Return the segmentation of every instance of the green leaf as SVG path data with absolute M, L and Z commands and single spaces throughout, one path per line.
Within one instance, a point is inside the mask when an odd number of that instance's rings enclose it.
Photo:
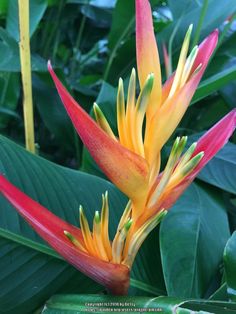
M 20 92 L 19 79 L 19 75 L 14 73 L 5 73 L 1 72 L 0 75 L 0 88 L 1 92 L 0 99 L 0 113 L 1 111 L 0 120 L 0 128 L 2 128 L 6 127 L 9 121 L 9 118 L 13 116 L 16 117 L 15 109 L 16 109 Z
M 223 283 L 210 297 L 209 299 L 211 300 L 215 300 L 228 301 L 227 287 L 226 283 Z
M 48 129 L 56 138 L 59 143 L 65 148 L 69 151 L 73 151 L 74 147 L 74 140 L 75 138 L 73 126 L 62 104 L 59 96 L 54 86 L 52 86 L 52 82 L 50 80 L 50 84 L 47 84 L 46 80 L 42 79 L 38 76 L 33 77 L 33 88 L 34 102 L 36 106 L 43 121 Z
M 96 23 L 96 27 L 105 28 L 106 28 L 110 27 L 112 20 L 112 13 L 110 9 L 98 6 L 88 5 L 83 5 L 81 8 L 81 13 L 91 20 L 95 23 Z
M 55 295 L 47 302 L 42 314 L 72 314 L 94 312 L 99 313 L 126 312 L 124 313 L 145 312 L 159 312 L 167 314 L 178 313 L 178 314 L 205 313 L 225 314 L 236 313 L 236 303 L 219 302 L 202 300 L 186 300 L 167 297 L 150 298 L 144 297 L 120 297 L 88 295 Z
M 226 242 L 230 235 L 227 214 L 223 203 L 218 194 L 210 189 L 206 191 L 203 187 L 193 183 L 179 200 L 172 208 L 161 224 L 160 233 L 160 243 L 162 260 L 164 276 L 168 295 L 182 297 L 191 297 L 198 298 L 204 296 L 208 288 L 213 277 L 217 274 L 218 268 L 222 260 L 223 250 Z
M 232 301 L 236 301 L 236 230 L 228 241 L 225 248 L 224 255 L 224 262 L 226 278 L 227 286 L 227 291 L 229 296 Z
M 193 104 L 209 95 L 223 87 L 232 81 L 236 80 L 236 65 L 232 63 L 232 66 L 228 68 L 224 69 L 220 72 L 215 74 L 208 78 L 203 81 L 200 84 L 191 102 L 191 104 Z
M 228 105 L 231 109 L 235 108 L 236 90 L 236 85 L 235 81 L 233 82 L 232 82 L 220 90 L 219 92 L 224 100 Z
M 236 194 L 236 188 L 235 184 L 236 180 L 236 162 L 235 158 L 236 154 L 236 144 L 229 142 L 213 157 L 213 158 L 201 171 L 198 175 L 198 178 L 223 190 L 227 191 L 231 193 Z M 189 136 L 188 145 L 191 145 L 191 143 L 196 142 L 204 133 L 198 133 L 191 136 Z
M 115 57 L 118 55 L 117 52 L 120 47 L 122 42 L 124 43 L 125 39 L 131 34 L 134 28 L 135 22 L 134 11 L 134 1 L 128 1 L 124 6 L 124 2 L 122 0 L 118 0 L 115 8 L 113 14 L 112 24 L 108 39 L 108 46 L 110 50 L 110 55 L 106 67 L 104 75 L 104 79 L 107 80 L 113 64 Z M 125 59 L 127 62 L 127 54 Z
M 190 1 L 186 0 L 180 1 L 170 0 L 168 2 L 173 15 L 174 15 L 174 22 L 164 30 L 161 34 L 161 39 L 168 42 L 168 40 L 175 26 L 179 22 L 180 24 L 174 40 L 175 48 L 180 47 L 185 34 L 190 24 L 194 24 L 193 37 L 196 30 L 198 23 L 202 7 L 203 0 L 197 1 Z M 233 0 L 225 0 L 225 2 L 217 3 L 217 6 L 215 0 L 209 0 L 206 14 L 203 23 L 200 36 L 201 40 L 205 37 L 216 28 L 220 26 L 227 18 L 235 12 L 236 8 L 236 2 Z
M 124 41 L 119 47 L 116 52 L 112 57 L 112 61 L 109 66 L 109 74 L 107 71 L 107 76 L 104 76 L 104 79 L 114 86 L 116 86 L 118 81 L 120 77 L 125 78 L 130 76 L 133 67 L 135 67 L 136 60 L 135 59 L 135 38 L 131 36 L 131 37 Z
M 232 193 L 236 194 L 236 184 L 235 186 L 236 178 L 236 162 L 235 158 L 236 154 L 236 145 L 232 143 L 227 143 L 224 147 L 204 168 L 199 174 L 198 177 L 200 179 L 215 186 Z
M 20 68 L 19 47 L 17 41 L 12 37 L 8 33 L 6 30 L 0 27 L 0 37 L 2 40 L 2 42 L 0 42 L 0 71 L 5 72 L 20 72 Z M 43 71 L 43 72 L 47 71 L 46 62 L 40 56 L 33 54 L 31 56 L 31 65 L 32 71 Z
M 8 0 L 2 0 L 0 3 L 0 16 L 5 15 L 7 13 L 8 5 Z
M 116 47 L 120 45 L 121 41 L 127 36 L 134 30 L 135 20 L 134 14 L 135 10 L 135 2 L 133 1 L 128 1 L 128 2 L 124 4 L 125 3 L 121 0 L 117 0 L 115 8 L 113 14 L 112 24 L 108 40 L 108 45 L 109 49 L 114 50 L 118 49 Z
M 16 0 L 9 0 L 6 29 L 9 34 L 17 41 L 19 41 L 19 24 L 18 1 Z M 30 0 L 29 5 L 30 3 L 30 35 L 32 36 L 44 14 L 45 11 L 47 7 L 47 0 Z

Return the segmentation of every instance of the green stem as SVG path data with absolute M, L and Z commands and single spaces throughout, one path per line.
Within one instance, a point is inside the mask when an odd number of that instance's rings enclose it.
M 85 26 L 86 20 L 87 19 L 86 15 L 83 15 L 80 26 L 78 35 L 76 41 L 74 51 L 74 57 L 72 61 L 71 68 L 71 72 L 70 77 L 74 77 L 76 69 L 76 62 L 77 62 L 76 58 L 76 54 L 80 47 Z M 78 170 L 80 168 L 81 160 L 81 142 L 79 138 L 75 129 L 74 130 L 74 141 L 76 156 L 77 166 Z M 85 6 L 86 4 L 86 8 L 87 8 L 89 4 L 89 0 L 87 0 Z M 79 63 L 80 61 L 80 57 L 78 61 Z
M 111 67 L 117 51 L 120 46 L 121 41 L 125 38 L 132 26 L 135 20 L 133 16 L 126 28 L 124 30 L 121 35 L 118 39 L 112 51 L 110 56 L 105 70 L 104 77 L 103 76 L 104 81 L 106 81 L 108 77 L 109 72 Z
M 83 15 L 80 26 L 78 35 L 76 41 L 75 47 L 74 50 L 74 57 L 72 61 L 71 68 L 71 76 L 72 78 L 75 74 L 76 66 L 77 59 L 76 61 L 76 55 L 80 47 L 83 33 L 84 32 L 85 24 L 87 18 L 86 15 Z M 87 0 L 86 5 L 86 9 L 89 4 L 89 0 Z M 80 62 L 80 60 L 77 61 Z
M 32 89 L 31 66 L 30 40 L 29 27 L 29 0 L 18 0 L 19 12 L 20 39 L 19 47 L 20 49 L 20 53 L 21 69 L 23 89 L 24 98 L 23 103 L 25 133 L 26 149 L 35 154 L 34 124 L 33 117 L 33 110 Z
M 204 19 L 205 18 L 208 6 L 208 0 L 204 0 L 200 15 L 197 27 L 193 41 L 192 45 L 192 49 L 199 41 L 199 39 L 203 23 Z
M 51 21 L 53 18 L 53 12 L 54 11 L 50 10 L 47 17 L 43 28 L 43 32 L 41 38 L 41 43 L 39 44 L 41 44 L 40 48 L 41 46 L 42 56 L 43 54 L 44 48 L 45 48 L 48 37 L 49 31 L 50 33 L 51 25 Z
M 172 70 L 172 51 L 173 41 L 177 32 L 178 29 L 181 22 L 182 18 L 180 18 L 177 23 L 170 37 L 170 39 L 168 44 L 168 48 L 169 62 L 169 69 L 170 73 L 174 72 Z
M 229 23 L 227 24 L 226 25 L 223 30 L 219 37 L 218 43 L 216 48 L 213 53 L 208 64 L 208 68 L 209 66 L 209 65 L 212 61 L 213 59 L 214 61 L 214 57 L 216 53 L 220 47 L 223 43 L 223 41 L 227 33 L 233 22 L 236 18 L 236 12 L 232 17 Z
M 225 37 L 233 22 L 236 18 L 236 14 L 235 12 L 230 20 L 225 26 L 219 38 L 218 45 L 217 44 L 217 49 L 219 49 L 219 48 L 222 44 Z
M 64 7 L 65 0 L 60 0 L 58 10 L 57 15 L 55 19 L 55 21 L 47 38 L 47 42 L 46 42 L 44 47 L 43 54 L 44 57 L 48 57 L 48 52 L 50 48 L 50 46 L 54 38 L 55 34 L 58 29 L 60 21 L 60 19 L 63 7 Z
M 58 46 L 60 38 L 60 33 L 61 35 L 60 31 L 57 31 L 55 38 L 55 39 L 53 47 L 52 60 L 55 60 L 56 55 L 58 48 Z

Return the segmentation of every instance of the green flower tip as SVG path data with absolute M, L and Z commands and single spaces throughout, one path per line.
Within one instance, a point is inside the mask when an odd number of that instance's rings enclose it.
M 129 219 L 124 225 L 124 228 L 126 232 L 128 232 L 131 226 L 133 221 L 131 220 L 133 219 Z
M 99 211 L 95 211 L 94 220 L 96 224 L 99 224 L 101 220 L 100 217 Z

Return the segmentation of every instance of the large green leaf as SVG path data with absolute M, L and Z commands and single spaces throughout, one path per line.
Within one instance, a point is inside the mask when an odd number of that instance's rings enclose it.
M 120 45 L 122 40 L 131 33 L 134 29 L 134 24 L 135 20 L 134 13 L 135 2 L 133 1 L 128 1 L 125 5 L 123 0 L 117 0 L 115 8 L 113 14 L 112 24 L 111 29 L 109 34 L 108 43 L 109 49 L 113 50 L 111 51 L 117 50 L 117 46 L 119 46 Z
M 75 133 L 71 122 L 68 116 L 64 107 L 61 102 L 60 98 L 54 86 L 50 79 L 50 83 L 47 83 L 47 80 L 42 78 L 36 75 L 33 79 L 33 88 L 34 102 L 36 106 L 43 121 L 50 132 L 56 137 L 57 141 L 61 144 L 60 146 L 70 151 L 74 149 Z
M 236 90 L 236 84 L 234 80 L 233 82 L 232 82 L 220 90 L 220 93 L 223 98 L 229 106 L 231 109 L 235 108 Z
M 208 299 L 213 300 L 227 301 L 229 300 L 227 292 L 227 286 L 225 282 L 210 296 L 210 298 Z
M 212 280 L 217 273 L 219 266 L 222 261 L 223 252 L 225 244 L 230 235 L 227 214 L 223 202 L 216 192 L 209 189 L 206 191 L 203 187 L 193 183 L 179 200 L 173 207 L 163 221 L 160 230 L 160 243 L 164 276 L 168 295 L 182 297 L 193 297 L 198 298 L 204 296 Z
M 236 162 L 235 158 L 236 154 L 236 145 L 230 142 L 229 141 L 214 157 L 201 171 L 198 175 L 198 178 L 204 181 L 231 193 L 236 194 L 236 184 L 235 186 L 236 178 Z M 198 140 L 204 133 L 199 133 L 189 137 L 188 145 Z
M 1 262 L 0 275 L 0 308 L 4 308 L 6 313 L 11 314 L 16 313 L 23 314 L 30 313 L 52 295 L 59 291 L 65 292 L 68 290 L 75 293 L 79 291 L 91 293 L 99 289 L 97 285 L 61 260 L 53 252 L 46 247 L 44 243 L 34 232 L 17 214 L 14 208 L 1 196 L 0 201 L 0 237 L 1 241 L 0 258 Z M 0 172 L 4 173 L 10 181 L 20 188 L 33 198 L 62 218 L 74 225 L 78 225 L 79 209 L 79 204 L 83 205 L 90 222 L 92 221 L 95 210 L 99 210 L 101 206 L 101 194 L 108 190 L 110 201 L 110 229 L 111 237 L 113 236 L 120 216 L 127 200 L 112 184 L 102 179 L 80 172 L 64 168 L 27 152 L 22 148 L 5 138 L 0 136 Z M 154 231 L 146 242 L 138 256 L 133 268 L 131 282 L 132 290 L 155 295 L 164 294 L 165 290 L 158 249 L 157 231 Z M 72 277 L 73 285 L 69 282 Z
M 9 0 L 6 29 L 11 36 L 17 41 L 19 41 L 19 18 L 18 5 L 18 1 L 14 0 Z M 39 23 L 42 18 L 47 7 L 47 0 L 32 0 L 29 2 L 30 6 L 30 35 L 32 35 L 36 29 Z
M 220 188 L 229 192 L 236 194 L 236 158 L 235 160 L 236 152 L 236 145 L 232 143 L 228 143 L 204 168 L 197 177 L 204 181 Z
M 0 88 L 1 92 L 0 103 L 0 110 L 1 114 L 0 119 L 0 128 L 6 127 L 8 123 L 10 117 L 14 116 L 16 119 L 17 115 L 15 111 L 15 110 L 17 106 L 18 100 L 20 94 L 19 83 L 19 75 L 15 73 L 0 73 Z
M 20 72 L 20 68 L 19 47 L 17 41 L 4 29 L 0 26 L 0 37 L 3 41 L 0 41 L 0 71 L 4 72 Z M 33 54 L 31 54 L 31 65 L 32 71 L 46 71 L 47 67 L 46 68 L 46 63 L 40 56 Z
M 224 261 L 226 278 L 227 286 L 227 291 L 231 300 L 236 301 L 236 230 L 228 241 L 225 248 L 224 255 Z
M 106 28 L 110 27 L 112 20 L 112 14 L 111 9 L 106 8 L 101 6 L 85 5 L 81 6 L 81 13 L 84 15 L 94 23 L 96 23 L 96 27 L 105 28 Z
M 0 3 L 0 16 L 5 15 L 7 12 L 8 4 L 8 0 L 2 0 Z
M 227 84 L 235 80 L 236 78 L 236 65 L 232 64 L 231 66 L 221 70 L 221 71 L 202 81 L 199 86 L 192 100 L 191 104 L 193 104 L 198 101 L 202 99 L 223 87 Z
M 42 313 L 45 314 L 72 314 L 93 312 L 100 313 L 112 313 L 117 312 L 130 313 L 139 312 L 143 313 L 152 312 L 159 312 L 167 314 L 172 314 L 176 313 L 180 314 L 203 313 L 225 314 L 236 313 L 236 303 L 219 302 L 202 300 L 185 300 L 167 297 L 148 298 L 146 297 L 115 297 L 107 296 L 85 295 L 56 295 L 48 301 Z
M 69 292 L 76 292 L 84 293 L 84 291 L 95 292 L 101 291 L 101 288 L 93 282 L 78 272 L 72 267 L 67 264 L 61 259 L 55 257 L 52 251 L 48 251 L 46 246 L 42 245 L 35 241 L 29 241 L 24 237 L 17 236 L 16 234 L 0 228 L 0 265 L 1 269 L 0 276 L 1 289 L 0 296 L 0 312 L 10 314 L 18 313 L 26 314 L 30 313 L 44 302 L 54 292 L 58 292 L 66 290 Z

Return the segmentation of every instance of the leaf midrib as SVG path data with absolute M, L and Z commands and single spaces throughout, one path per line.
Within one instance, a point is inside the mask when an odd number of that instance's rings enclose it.
M 8 230 L 6 230 L 2 228 L 0 228 L 0 237 L 7 239 L 23 246 L 25 246 L 32 249 L 42 253 L 53 257 L 59 259 L 63 260 L 63 258 L 59 255 L 52 249 L 47 246 L 48 245 L 41 244 L 35 241 L 31 240 L 27 238 L 14 233 Z

